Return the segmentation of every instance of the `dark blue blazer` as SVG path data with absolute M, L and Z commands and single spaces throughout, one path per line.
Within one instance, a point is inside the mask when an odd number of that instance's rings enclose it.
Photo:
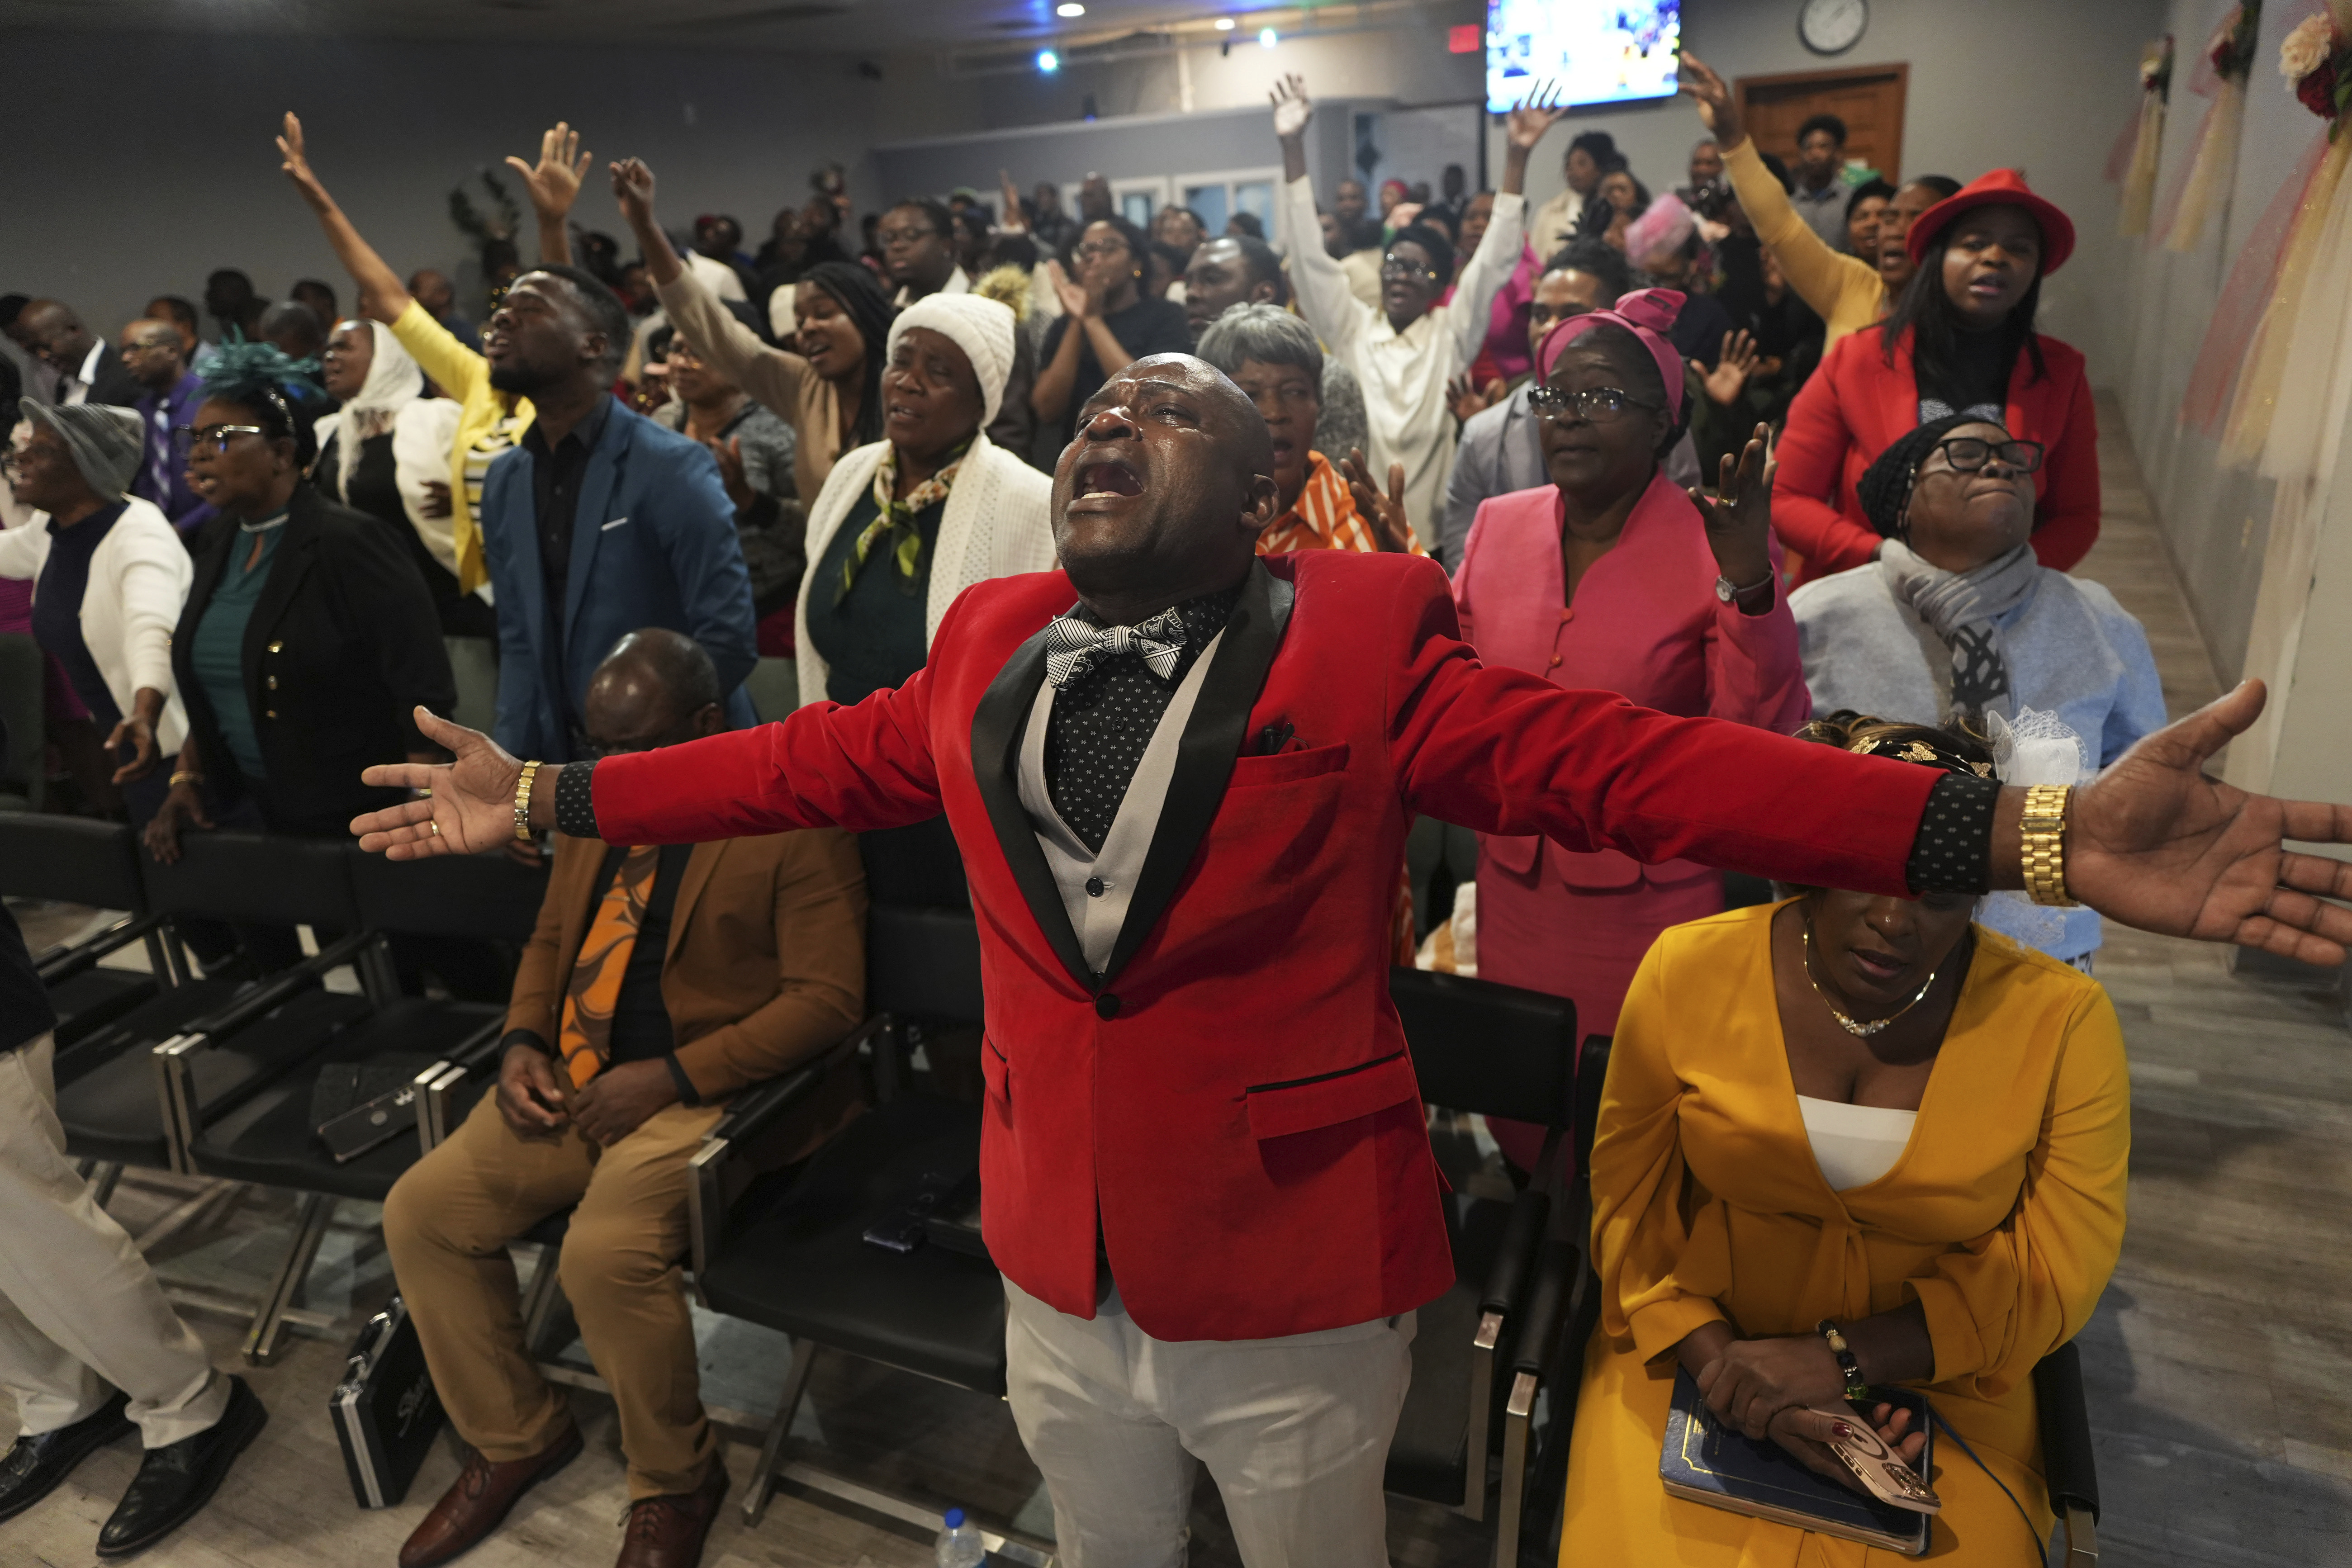
M 571 715 L 579 717 L 591 675 L 624 634 L 655 625 L 681 631 L 703 645 L 717 667 L 730 725 L 745 729 L 758 722 L 741 684 L 757 661 L 753 598 L 730 501 L 714 458 L 702 445 L 614 403 L 589 458 L 575 516 L 559 648 L 551 648 L 535 512 L 534 455 L 519 445 L 489 466 L 480 512 L 485 555 L 496 601 L 500 655 L 495 738 L 509 752 L 524 759 L 571 760 L 571 740 L 545 671 L 561 669 Z

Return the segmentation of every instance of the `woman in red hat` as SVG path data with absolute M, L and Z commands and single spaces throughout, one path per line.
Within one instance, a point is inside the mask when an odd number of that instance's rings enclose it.
M 2074 226 L 2058 207 L 2032 193 L 2016 171 L 1997 169 L 1924 213 L 1912 224 L 1906 242 L 1917 268 L 1884 322 L 1838 342 L 1794 402 L 1779 447 L 1773 522 L 1784 543 L 1805 558 L 1801 582 L 1868 563 L 1883 542 L 1857 500 L 1857 483 L 1874 455 L 1926 420 L 1973 410 L 2046 449 L 2035 479 L 2034 552 L 2042 564 L 2064 571 L 2081 560 L 2097 537 L 2100 510 L 2095 419 L 2081 353 L 2032 329 L 2042 279 L 2063 264 L 2074 248 Z

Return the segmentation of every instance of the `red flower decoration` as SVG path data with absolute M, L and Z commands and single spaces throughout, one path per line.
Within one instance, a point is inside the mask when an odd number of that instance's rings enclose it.
M 2332 121 L 2336 116 L 2336 72 L 2335 63 L 2331 58 L 2301 79 L 2295 85 L 2295 97 L 2312 112 L 2324 120 Z

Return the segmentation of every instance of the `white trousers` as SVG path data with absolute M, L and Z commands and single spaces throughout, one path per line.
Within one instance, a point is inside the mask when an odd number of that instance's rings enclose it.
M 38 1434 L 73 1424 L 94 1413 L 120 1388 L 149 1448 L 164 1446 L 209 1429 L 225 1411 L 231 1384 L 215 1373 L 205 1347 L 178 1318 L 129 1235 L 101 1209 L 65 1154 L 65 1134 L 55 1110 L 54 1039 L 46 1034 L 27 1046 L 0 1053 L 0 1384 L 16 1398 L 22 1433 Z
M 1413 1314 L 1314 1333 L 1249 1342 L 1159 1342 L 1134 1325 L 1115 1289 L 1092 1321 L 1060 1313 L 1007 1281 L 1008 1399 L 1026 1448 L 1045 1477 L 1055 1510 L 1058 1561 L 1069 1568 L 1183 1568 L 1196 1465 L 1205 1464 L 1220 1489 L 1243 1561 L 1253 1568 L 1387 1568 L 1384 1465 L 1410 1379 Z

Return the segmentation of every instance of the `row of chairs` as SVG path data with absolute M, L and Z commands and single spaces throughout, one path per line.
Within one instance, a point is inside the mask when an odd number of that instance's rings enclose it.
M 165 868 L 136 850 L 126 828 L 0 812 L 0 892 L 130 911 L 97 935 L 39 961 L 59 1014 L 59 1107 L 71 1153 L 101 1166 L 146 1165 L 302 1193 L 296 1242 L 255 1313 L 245 1351 L 257 1363 L 272 1353 L 339 1198 L 380 1202 L 402 1171 L 462 1121 L 495 1078 L 503 1009 L 397 995 L 384 939 L 405 932 L 520 942 L 530 932 L 544 879 L 496 856 L 393 864 L 347 847 L 228 833 L 188 836 L 181 863 Z M 906 1254 L 869 1246 L 865 1232 L 939 1173 L 977 1169 L 981 1109 L 928 1092 L 916 1063 L 939 1031 L 982 1022 L 979 942 L 968 912 L 876 907 L 868 915 L 868 1018 L 815 1062 L 737 1094 L 691 1163 L 689 1280 L 704 1307 L 788 1335 L 793 1359 L 742 1507 L 755 1522 L 780 1478 L 886 1510 L 892 1500 L 787 1441 L 820 1357 L 855 1357 L 995 1397 L 1005 1392 L 1003 1290 L 975 1226 L 934 1225 L 934 1242 Z M 1598 1309 L 1598 1286 L 1581 1244 L 1591 1211 L 1584 1180 L 1611 1042 L 1577 1039 L 1572 1003 L 1487 982 L 1398 969 L 1391 982 L 1427 1103 L 1451 1111 L 1509 1117 L 1546 1128 L 1548 1173 L 1508 1201 L 1459 1192 L 1445 1200 L 1457 1279 L 1420 1314 L 1412 1384 L 1388 1464 L 1389 1490 L 1494 1522 L 1496 1564 L 1556 1560 L 1576 1383 Z M 339 1165 L 312 1136 L 311 1086 L 330 1065 L 413 1063 L 415 1131 Z M 320 952 L 295 970 L 242 984 L 195 978 L 182 953 L 173 922 L 194 918 L 312 925 Z M 2086 1540 L 2097 1501 L 2078 1372 L 2069 1345 L 2038 1373 L 2053 1495 Z M 781 1166 L 767 1145 L 787 1112 L 851 1059 L 864 1063 L 872 1109 L 803 1163 Z M 524 1307 L 534 1346 L 559 1306 L 555 1262 L 566 1216 L 555 1214 L 524 1238 L 545 1247 Z M 1043 1563 L 1047 1546 L 997 1528 L 990 1536 L 1005 1561 Z M 100 966 L 100 960 L 136 942 L 147 944 L 152 975 Z M 325 973 L 348 963 L 361 976 L 359 995 L 325 991 Z

